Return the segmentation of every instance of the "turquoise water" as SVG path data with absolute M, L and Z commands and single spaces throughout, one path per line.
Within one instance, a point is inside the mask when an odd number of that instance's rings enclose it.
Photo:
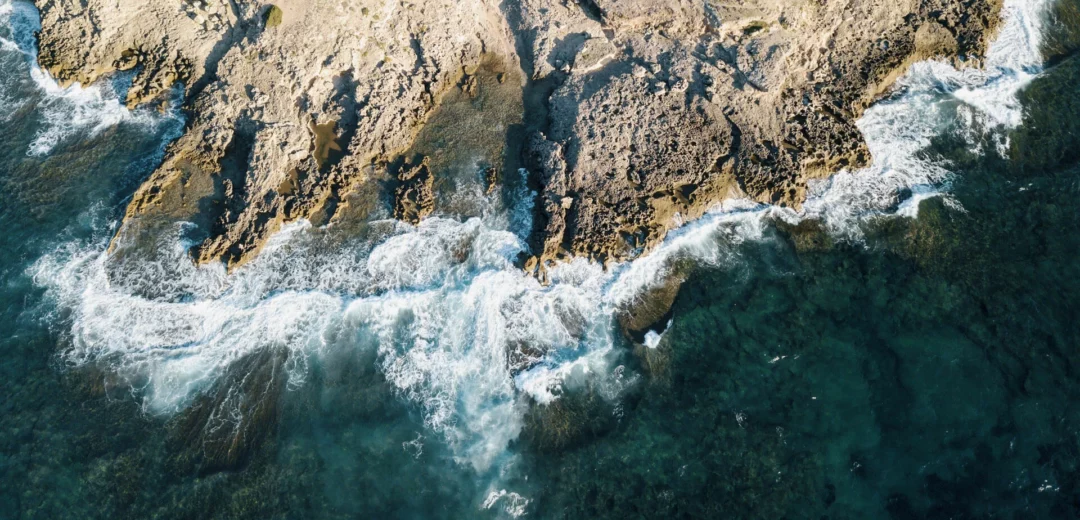
M 880 106 L 863 131 L 908 144 L 924 175 L 900 189 L 884 184 L 904 215 L 844 221 L 840 205 L 822 195 L 822 220 L 795 221 L 759 208 L 716 216 L 687 230 L 651 258 L 606 274 L 582 264 L 570 266 L 546 289 L 511 271 L 524 213 L 511 202 L 483 199 L 476 217 L 438 220 L 416 230 L 374 220 L 355 238 L 298 226 L 247 271 L 232 276 L 170 264 L 110 271 L 101 256 L 129 197 L 182 126 L 180 115 L 126 112 L 115 103 L 123 78 L 110 88 L 56 92 L 34 74 L 27 54 L 34 13 L 21 3 L 0 37 L 22 45 L 0 48 L 0 153 L 0 277 L 0 421 L 0 518 L 589 518 L 1080 518 L 1078 411 L 1080 344 L 1080 153 L 1080 61 L 1074 57 L 1077 3 L 1059 2 L 1042 47 L 1048 67 L 1018 95 L 1020 125 L 1008 129 L 967 109 L 984 99 L 939 82 L 923 94 L 917 81 Z M 643 283 L 676 271 L 685 275 L 666 330 L 648 347 L 625 340 L 612 323 L 612 304 Z M 910 115 L 912 105 L 937 114 L 924 141 L 898 131 L 894 112 Z M 509 345 L 539 358 L 512 370 L 502 366 Z M 454 246 L 468 252 L 443 258 L 441 252 Z

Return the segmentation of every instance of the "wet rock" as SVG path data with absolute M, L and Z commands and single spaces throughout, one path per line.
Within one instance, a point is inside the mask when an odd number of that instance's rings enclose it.
M 521 372 L 525 371 L 539 363 L 547 353 L 547 349 L 537 345 L 522 341 L 523 342 L 516 342 L 508 346 L 507 355 L 507 361 L 509 370 L 515 375 Z
M 653 287 L 647 289 L 636 299 L 619 310 L 616 315 L 622 331 L 625 336 L 637 344 L 642 344 L 646 335 L 649 331 L 662 332 L 671 318 L 671 309 L 682 285 L 686 279 L 686 275 L 682 273 L 672 273 L 662 278 L 661 282 Z
M 431 214 L 434 208 L 434 194 L 433 187 L 434 179 L 430 171 L 427 158 L 426 157 L 416 164 L 405 163 L 398 176 L 400 184 L 395 192 L 396 198 L 394 215 L 397 219 L 414 224 L 418 223 L 424 218 Z
M 594 384 L 590 383 L 577 388 L 563 390 L 557 399 L 547 404 L 534 404 L 529 407 L 524 419 L 525 423 L 521 436 L 525 445 L 539 452 L 558 452 L 586 442 L 600 436 L 614 428 L 617 424 L 612 412 L 614 405 L 603 398 Z
M 225 261 L 234 267 L 251 259 L 281 224 L 304 217 L 319 225 L 329 222 L 352 194 L 369 191 L 380 175 L 372 166 L 390 163 L 408 149 L 433 110 L 461 79 L 463 69 L 476 67 L 484 55 L 514 56 L 514 43 L 498 5 L 488 3 L 426 2 L 402 12 L 408 14 L 378 23 L 372 16 L 375 5 L 350 4 L 344 8 L 330 0 L 280 4 L 283 23 L 276 26 L 267 18 L 275 10 L 252 0 L 166 3 L 138 0 L 131 2 L 52 0 L 37 2 L 42 15 L 41 62 L 62 84 L 96 82 L 115 70 L 140 67 L 129 101 L 133 105 L 156 101 L 180 83 L 186 85 L 184 107 L 189 117 L 185 132 L 168 150 L 162 163 L 134 195 L 125 220 L 217 222 L 216 207 L 227 205 L 231 216 L 220 227 L 202 229 L 206 241 L 196 258 L 201 262 Z M 238 124 L 252 127 L 252 153 L 240 181 L 223 202 L 219 196 L 216 164 L 225 152 Z M 335 143 L 341 148 L 339 160 L 320 163 L 310 153 L 320 136 L 309 131 L 309 121 L 338 121 Z M 300 183 L 286 197 L 277 190 L 295 170 Z M 220 30 L 205 30 L 196 18 L 212 28 L 220 17 Z M 256 89 L 266 98 L 249 96 Z
M 975 65 L 1000 18 L 1001 0 L 932 0 L 901 6 L 869 0 L 847 2 L 753 0 L 726 4 L 645 0 L 554 3 L 536 0 L 500 4 L 476 0 L 417 3 L 391 20 L 374 20 L 374 5 L 342 5 L 331 0 L 270 6 L 251 1 L 182 3 L 180 9 L 147 0 L 118 3 L 105 0 L 41 0 L 40 62 L 63 84 L 96 82 L 113 71 L 140 68 L 127 101 L 131 106 L 158 101 L 180 82 L 188 86 L 184 105 L 191 116 L 184 135 L 169 149 L 162 164 L 132 198 L 125 220 L 215 221 L 197 258 L 201 262 L 224 260 L 234 266 L 249 260 L 283 223 L 304 217 L 319 225 L 332 221 L 351 194 L 369 191 L 381 165 L 390 164 L 411 149 L 441 102 L 459 86 L 480 103 L 476 70 L 488 56 L 500 56 L 511 63 L 498 73 L 521 70 L 531 79 L 529 132 L 542 132 L 543 139 L 529 139 L 523 157 L 534 160 L 540 197 L 533 241 L 537 265 L 576 255 L 603 262 L 638 256 L 658 244 L 668 231 L 731 196 L 788 206 L 801 204 L 808 180 L 869 163 L 870 155 L 854 122 L 915 60 L 940 57 Z M 251 128 L 251 155 L 232 190 L 222 193 L 218 166 L 239 126 Z M 405 219 L 423 218 L 424 182 L 406 189 Z M 338 121 L 332 141 L 308 130 L 309 121 Z M 311 154 L 332 142 L 340 149 L 329 162 Z M 296 171 L 299 182 L 286 196 L 277 190 Z M 228 219 L 217 218 L 220 206 L 228 207 Z
M 835 242 L 835 238 L 829 232 L 820 221 L 804 219 L 793 225 L 782 221 L 776 221 L 777 229 L 786 236 L 798 253 L 827 251 L 832 248 Z
M 1000 1 L 938 0 L 910 9 L 893 10 L 872 2 L 840 6 L 815 2 L 784 3 L 760 1 L 726 5 L 637 1 L 590 3 L 596 8 L 584 10 L 603 23 L 607 38 L 620 52 L 599 71 L 570 77 L 552 94 L 548 140 L 564 146 L 565 175 L 540 174 L 544 182 L 542 222 L 534 242 L 546 244 L 535 263 L 541 265 L 573 255 L 605 262 L 633 257 L 656 245 L 670 229 L 729 197 L 747 197 L 761 202 L 796 207 L 805 199 L 807 181 L 844 169 L 865 166 L 871 158 L 855 122 L 870 103 L 885 93 L 912 62 L 930 57 L 961 58 L 980 55 L 997 25 Z M 588 26 L 554 26 L 526 7 L 521 26 L 552 38 L 566 38 Z M 825 43 L 808 36 L 826 26 L 839 31 Z M 532 140 L 538 156 L 550 155 L 546 141 Z M 573 193 L 575 204 L 569 211 L 557 202 Z M 890 45 L 881 46 L 876 39 L 879 34 L 890 34 Z
M 281 348 L 267 348 L 247 355 L 232 363 L 210 391 L 200 397 L 189 407 L 170 421 L 170 438 L 177 451 L 173 461 L 185 472 L 197 472 L 202 474 L 241 469 L 259 449 L 262 444 L 272 438 L 276 430 L 280 413 L 280 404 L 287 380 L 284 365 L 289 353 Z

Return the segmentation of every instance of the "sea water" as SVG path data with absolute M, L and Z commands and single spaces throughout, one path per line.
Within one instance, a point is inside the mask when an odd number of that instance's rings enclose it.
M 531 228 L 531 196 L 521 178 L 507 178 L 507 189 L 489 196 L 480 179 L 457 187 L 469 214 L 438 214 L 413 227 L 376 213 L 362 238 L 297 221 L 278 232 L 255 260 L 232 273 L 191 263 L 185 223 L 158 238 L 156 261 L 113 263 L 106 249 L 119 230 L 124 203 L 184 124 L 180 115 L 125 110 L 121 104 L 125 77 L 99 86 L 60 88 L 34 64 L 35 10 L 21 2 L 0 4 L 0 101 L 4 106 L 0 179 L 7 195 L 2 212 L 4 360 L 3 509 L 32 517 L 492 517 L 691 516 L 745 518 L 1069 517 L 1076 514 L 1074 377 L 1076 210 L 1071 109 L 1077 67 L 1066 57 L 1046 71 L 1041 44 L 1052 2 L 1007 1 L 1006 25 L 981 70 L 921 62 L 859 122 L 875 160 L 865 171 L 843 172 L 815 186 L 802 213 L 733 200 L 671 234 L 661 247 L 643 258 L 607 269 L 579 260 L 555 267 L 546 286 L 515 267 Z M 616 314 L 677 273 L 686 277 L 669 322 L 636 346 L 618 331 Z M 245 450 L 224 469 L 214 465 L 216 431 L 243 431 Z M 247 385 L 246 373 L 270 375 Z

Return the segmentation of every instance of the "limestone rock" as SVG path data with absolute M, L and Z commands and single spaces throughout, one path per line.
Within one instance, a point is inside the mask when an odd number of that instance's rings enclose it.
M 978 65 L 978 60 L 959 61 L 981 55 L 1000 20 L 1001 1 L 945 0 L 882 2 L 874 0 L 842 2 L 755 0 L 736 2 L 705 1 L 595 0 L 578 3 L 581 13 L 577 18 L 537 0 L 523 2 L 515 31 L 532 35 L 535 62 L 559 50 L 534 43 L 556 41 L 576 48 L 579 56 L 590 56 L 592 41 L 616 48 L 615 57 L 560 79 L 549 100 L 549 123 L 540 129 L 547 139 L 530 141 L 530 157 L 539 158 L 538 178 L 544 180 L 534 265 L 545 265 L 568 256 L 583 255 L 599 261 L 620 260 L 646 252 L 678 223 L 694 218 L 728 197 L 745 197 L 774 204 L 800 206 L 809 180 L 870 163 L 869 152 L 855 123 L 869 104 L 883 95 L 912 62 L 932 57 L 952 58 L 957 64 Z M 553 146 L 564 151 L 565 164 L 554 168 L 542 158 L 552 157 Z M 558 74 L 534 63 L 533 77 Z M 564 23 L 552 23 L 552 14 L 570 18 Z M 558 201 L 572 195 L 574 203 L 568 208 Z M 601 37 L 590 23 L 599 23 Z
M 424 217 L 433 180 L 445 173 L 436 162 L 391 188 L 389 165 L 401 163 L 450 91 L 477 100 L 475 70 L 493 57 L 523 80 L 515 102 L 484 109 L 521 111 L 523 132 L 506 134 L 507 167 L 523 163 L 539 191 L 530 265 L 538 271 L 553 261 L 580 254 L 605 263 L 645 253 L 672 228 L 731 196 L 797 207 L 804 200 L 807 180 L 867 164 L 871 158 L 854 121 L 916 60 L 939 56 L 975 66 L 1000 20 L 1001 0 L 739 0 L 586 0 L 567 2 L 551 0 L 281 0 L 272 5 L 255 0 L 159 2 L 152 0 L 35 0 L 42 14 L 39 60 L 62 83 L 92 83 L 117 70 L 138 69 L 127 104 L 159 103 L 182 83 L 189 125 L 129 204 L 124 233 L 157 233 L 163 222 L 194 221 L 203 235 L 195 259 L 237 265 L 250 259 L 283 223 L 306 217 L 318 226 L 335 220 L 352 195 L 393 188 L 394 207 L 361 206 L 412 221 Z
M 398 177 L 400 184 L 396 190 L 395 217 L 396 219 L 414 224 L 418 223 L 432 212 L 434 206 L 433 177 L 430 171 L 428 160 L 426 158 L 417 164 L 406 164 Z

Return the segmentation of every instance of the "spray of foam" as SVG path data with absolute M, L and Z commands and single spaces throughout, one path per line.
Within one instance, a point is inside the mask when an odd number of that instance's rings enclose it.
M 902 82 L 900 94 L 870 110 L 860 123 L 876 159 L 867 171 L 841 173 L 816 189 L 803 214 L 744 201 L 728 202 L 673 233 L 651 255 L 607 269 L 580 259 L 554 267 L 546 286 L 514 267 L 531 223 L 521 204 L 475 204 L 495 209 L 470 219 L 430 218 L 415 227 L 391 221 L 374 222 L 372 236 L 346 247 L 326 242 L 333 229 L 316 229 L 304 221 L 287 226 L 273 237 L 256 260 L 228 275 L 221 266 L 193 266 L 187 255 L 181 226 L 170 236 L 161 236 L 156 261 L 117 261 L 104 252 L 104 243 L 67 245 L 40 259 L 29 272 L 66 313 L 71 345 L 61 354 L 69 364 L 105 363 L 140 391 L 147 412 L 168 413 L 182 408 L 238 358 L 257 349 L 276 347 L 290 350 L 289 383 L 301 385 L 308 365 L 335 349 L 372 349 L 390 385 L 422 409 L 426 425 L 450 446 L 460 462 L 483 472 L 512 464 L 508 446 L 519 434 L 528 405 L 558 400 L 564 380 L 590 376 L 605 397 L 617 398 L 635 379 L 610 361 L 617 342 L 615 314 L 667 278 L 678 261 L 725 265 L 739 261 L 740 242 L 767 240 L 770 219 L 819 218 L 842 233 L 861 219 L 888 211 L 901 187 L 925 194 L 941 190 L 949 178 L 946 169 L 919 160 L 917 154 L 957 103 L 1004 125 L 1017 124 L 1015 92 L 1038 71 L 1038 7 L 1018 0 L 1009 2 L 1009 22 L 991 53 L 987 71 L 958 71 L 942 63 L 918 64 Z M 526 499 L 497 486 L 482 507 L 502 505 L 510 515 L 523 513 Z M 524 192 L 513 200 L 529 200 Z
M 130 83 L 130 76 L 119 76 L 110 82 L 103 82 L 87 88 L 77 84 L 63 88 L 45 71 L 38 66 L 35 34 L 41 29 L 39 14 L 30 2 L 7 0 L 0 0 L 0 25 L 8 29 L 0 33 L 0 53 L 7 59 L 17 56 L 23 61 L 22 67 L 28 68 L 31 85 L 27 85 L 26 76 L 21 73 L 0 76 L 0 107 L 6 108 L 6 115 L 14 112 L 12 92 L 24 93 L 19 97 L 26 97 L 28 91 L 36 90 L 33 95 L 38 99 L 36 113 L 41 117 L 40 128 L 26 153 L 32 156 L 43 156 L 48 154 L 58 145 L 78 135 L 94 136 L 121 123 L 133 123 L 147 126 L 152 131 L 166 119 L 180 117 L 174 114 L 165 117 L 148 110 L 129 111 L 121 101 L 125 83 Z
M 919 155 L 950 121 L 959 121 L 961 128 L 970 132 L 988 128 L 1011 129 L 1022 123 L 1022 109 L 1016 95 L 1041 72 L 1041 24 L 1052 0 L 1006 0 L 1004 10 L 1005 22 L 998 37 L 990 48 L 983 67 L 958 70 L 944 61 L 928 61 L 915 64 L 896 86 L 897 94 L 869 108 L 858 123 L 873 156 L 872 166 L 856 172 L 844 171 L 812 186 L 802 217 L 821 219 L 836 234 L 854 239 L 861 237 L 858 223 L 865 219 L 888 214 L 915 216 L 920 201 L 930 197 L 941 196 L 947 197 L 952 174 L 944 165 L 922 159 Z M 1005 155 L 1007 147 L 1006 132 L 1001 131 L 995 153 Z M 910 191 L 910 197 L 898 201 L 898 195 Z

